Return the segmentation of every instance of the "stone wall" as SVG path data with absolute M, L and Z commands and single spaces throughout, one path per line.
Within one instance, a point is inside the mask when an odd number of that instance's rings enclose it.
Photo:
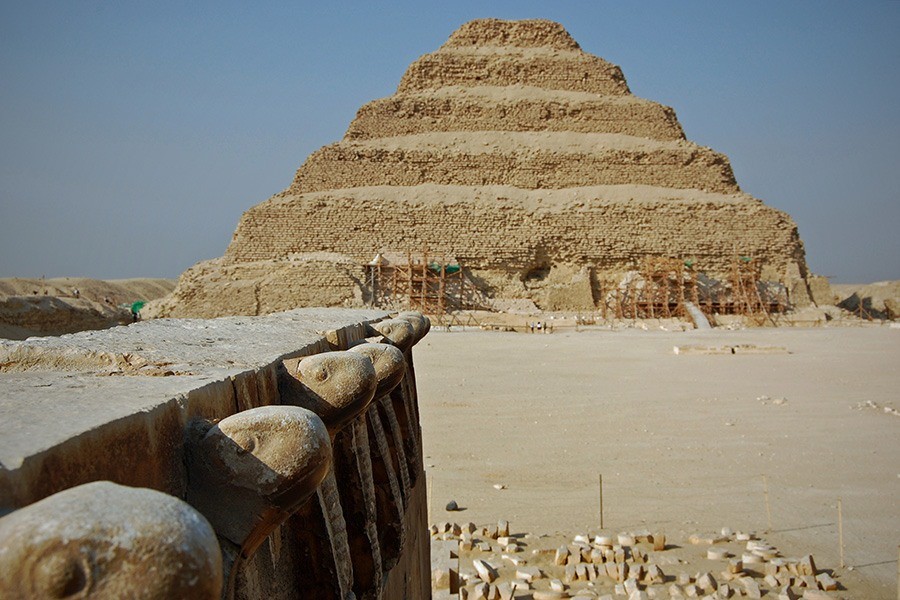
M 54 593 L 86 593 L 85 597 L 143 597 L 326 598 L 430 598 L 426 503 L 412 347 L 427 331 L 428 321 L 413 313 L 386 320 L 386 313 L 371 311 L 297 310 L 266 317 L 144 322 L 107 331 L 0 343 L 0 597 L 48 597 Z M 190 546 L 191 561 L 178 553 Z

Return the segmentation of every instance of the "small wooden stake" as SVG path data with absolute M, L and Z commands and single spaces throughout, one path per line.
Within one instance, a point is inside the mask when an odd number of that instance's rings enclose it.
M 600 512 L 600 528 L 603 529 L 604 527 L 604 522 L 603 499 L 603 493 L 602 474 L 598 474 L 599 480 L 599 490 Z
M 840 561 L 840 567 L 845 568 L 844 551 L 843 533 L 842 522 L 842 501 L 839 497 L 837 502 L 838 516 L 838 529 L 839 539 Z
M 767 521 L 768 527 L 767 532 L 770 532 L 772 529 L 772 525 L 771 510 L 770 506 L 768 486 L 767 481 L 767 476 L 763 475 L 764 490 L 764 494 L 767 516 Z

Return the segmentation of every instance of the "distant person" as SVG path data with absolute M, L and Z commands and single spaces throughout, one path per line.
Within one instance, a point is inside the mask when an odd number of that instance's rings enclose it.
M 73 288 L 72 293 L 74 298 L 78 299 L 80 295 L 80 290 L 79 292 L 78 288 Z

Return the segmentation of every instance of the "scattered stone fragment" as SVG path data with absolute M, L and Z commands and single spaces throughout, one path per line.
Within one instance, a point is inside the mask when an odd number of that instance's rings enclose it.
M 519 567 L 516 571 L 516 579 L 531 583 L 533 580 L 540 579 L 544 576 L 538 567 L 530 566 L 525 567 Z
M 564 570 L 564 581 L 567 583 L 573 583 L 576 579 L 576 566 L 572 564 L 567 564 Z
M 777 597 L 778 600 L 798 600 L 799 597 L 796 592 L 794 592 L 790 586 L 785 586 L 779 593 Z
M 744 590 L 744 595 L 748 597 L 748 598 L 757 599 L 761 598 L 761 591 L 757 582 L 752 577 L 742 577 L 740 582 Z
M 798 574 L 805 575 L 815 576 L 818 572 L 812 555 L 807 554 L 800 559 L 798 563 Z
M 759 564 L 764 562 L 763 558 L 751 552 L 752 553 L 743 553 L 741 559 L 744 564 Z
M 635 539 L 633 535 L 626 533 L 622 533 L 617 536 L 619 546 L 635 546 Z
M 707 593 L 714 592 L 717 588 L 717 583 L 715 579 L 711 573 L 705 572 L 706 573 L 699 574 L 696 578 L 697 586 Z
M 490 586 L 488 583 L 483 582 L 475 585 L 469 597 L 472 600 L 489 600 Z
M 477 546 L 480 551 L 485 552 L 491 552 L 492 548 L 489 542 L 480 542 Z
M 832 597 L 825 592 L 814 589 L 807 589 L 802 596 L 803 600 L 832 600 Z
M 688 574 L 684 572 L 680 572 L 676 579 L 676 583 L 682 586 L 685 586 L 692 583 L 692 577 Z
M 731 597 L 732 593 L 733 593 L 731 587 L 726 583 L 719 586 L 716 591 L 716 597 L 722 600 L 726 600 Z
M 743 564 L 742 560 L 735 558 L 729 560 L 728 565 L 728 572 L 732 574 L 737 574 L 743 572 Z
M 494 486 L 492 487 L 497 490 L 503 490 L 507 488 L 508 487 L 504 484 L 498 484 L 500 483 L 492 485 Z
M 499 520 L 497 525 L 498 533 L 498 537 L 507 537 L 510 535 L 509 522 L 505 520 Z
M 473 566 L 481 579 L 489 583 L 491 583 L 498 578 L 498 572 L 491 564 L 484 560 L 480 559 L 476 559 L 473 563 Z
M 724 560 L 728 555 L 727 549 L 722 547 L 713 546 L 707 549 L 707 559 L 714 560 Z
M 502 554 L 501 558 L 510 562 L 513 566 L 517 567 L 526 563 L 525 559 L 520 557 L 511 556 L 507 554 Z
M 492 525 L 485 528 L 485 533 L 486 537 L 496 540 L 499 536 L 499 531 L 496 525 Z
M 535 590 L 532 596 L 533 600 L 557 600 L 562 599 L 569 598 L 569 594 L 565 591 L 545 590 Z
M 664 551 L 666 547 L 666 538 L 665 534 L 661 533 L 654 533 L 652 537 L 653 539 L 653 550 L 658 552 L 660 551 Z
M 594 539 L 594 544 L 605 547 L 609 547 L 611 548 L 614 544 L 613 538 L 610 536 L 605 536 L 597 535 Z
M 627 594 L 630 596 L 635 592 L 639 590 L 638 581 L 634 578 L 629 576 L 624 582 L 624 588 Z
M 513 600 L 517 586 L 516 582 L 509 583 L 505 582 L 496 586 L 499 593 L 500 600 Z
M 448 511 L 458 511 L 459 509 L 458 503 L 454 500 L 450 500 L 447 504 L 445 508 Z
M 637 590 L 629 595 L 629 600 L 649 600 L 649 596 L 646 592 L 641 590 Z
M 652 564 L 647 568 L 647 572 L 645 577 L 645 581 L 652 584 L 661 584 L 665 582 L 665 575 L 658 565 Z
M 838 585 L 837 581 L 832 578 L 828 573 L 823 572 L 817 575 L 816 578 L 819 586 L 822 590 L 831 591 L 838 589 Z
M 563 545 L 558 548 L 555 555 L 554 562 L 557 565 L 562 566 L 566 564 L 570 554 L 569 550 L 567 546 Z
M 549 584 L 552 591 L 561 592 L 565 591 L 566 587 L 564 583 L 558 579 L 552 579 Z
M 689 584 L 684 587 L 685 596 L 689 598 L 697 598 L 699 595 L 699 590 L 697 586 L 693 584 Z

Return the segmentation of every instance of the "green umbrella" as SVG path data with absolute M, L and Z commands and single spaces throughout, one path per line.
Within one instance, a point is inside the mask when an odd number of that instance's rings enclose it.
M 133 302 L 131 306 L 131 312 L 134 313 L 138 313 L 143 307 L 146 303 L 147 302 L 143 300 L 140 300 Z

